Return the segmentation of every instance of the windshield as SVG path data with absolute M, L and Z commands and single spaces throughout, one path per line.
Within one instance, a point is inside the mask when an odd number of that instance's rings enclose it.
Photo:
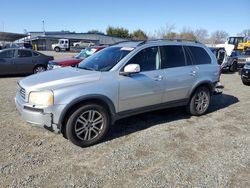
M 98 50 L 95 48 L 85 48 L 84 50 L 80 50 L 82 51 L 74 57 L 78 59 L 82 58 L 86 58 L 90 56 L 96 52 Z
M 110 48 L 105 48 L 105 49 L 84 60 L 79 64 L 78 68 L 90 70 L 101 71 L 108 71 L 114 66 L 129 53 L 133 50 L 133 48 L 115 47 L 108 47 Z

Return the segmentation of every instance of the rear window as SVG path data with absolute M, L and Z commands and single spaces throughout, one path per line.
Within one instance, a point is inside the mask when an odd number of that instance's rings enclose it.
M 194 64 L 198 65 L 203 64 L 211 64 L 211 59 L 207 52 L 205 51 L 206 50 L 200 47 L 190 46 L 186 48 L 190 49 L 188 50 L 191 52 L 194 63 Z
M 22 58 L 25 57 L 32 57 L 32 52 L 27 50 L 18 50 L 18 57 Z
M 183 48 L 182 46 L 168 45 L 169 46 L 165 46 L 161 47 L 162 64 L 162 68 L 169 68 L 185 66 L 185 59 L 184 55 Z

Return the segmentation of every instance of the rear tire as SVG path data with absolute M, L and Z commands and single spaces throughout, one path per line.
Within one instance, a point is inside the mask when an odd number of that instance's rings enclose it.
M 110 125 L 109 116 L 107 110 L 103 107 L 99 105 L 95 104 L 86 104 L 76 109 L 70 116 L 67 122 L 66 127 L 66 135 L 69 140 L 76 145 L 82 147 L 87 147 L 96 144 L 102 140 L 102 139 L 106 134 L 109 129 L 109 123 Z
M 191 97 L 189 102 L 187 106 L 187 111 L 190 115 L 199 116 L 200 116 L 206 113 L 210 105 L 210 102 L 211 98 L 209 89 L 206 87 L 200 87 L 196 89 L 196 90 Z
M 232 72 L 236 72 L 238 68 L 238 66 L 237 61 L 233 61 L 233 63 L 230 67 L 230 71 Z
M 40 73 L 46 71 L 46 68 L 43 66 L 36 66 L 33 71 L 34 74 Z

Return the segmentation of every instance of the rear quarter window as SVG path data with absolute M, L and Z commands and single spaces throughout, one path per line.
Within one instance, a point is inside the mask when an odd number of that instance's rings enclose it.
M 186 48 L 190 49 L 189 50 L 191 54 L 193 59 L 193 63 L 197 65 L 207 64 L 211 64 L 211 59 L 209 55 L 204 48 L 192 46 L 190 46 Z

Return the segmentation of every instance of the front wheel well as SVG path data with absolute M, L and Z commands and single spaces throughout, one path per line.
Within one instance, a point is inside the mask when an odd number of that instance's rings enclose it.
M 65 113 L 64 111 L 63 118 L 62 116 L 60 123 L 61 121 L 61 132 L 65 138 L 67 138 L 66 131 L 66 125 L 69 118 L 74 111 L 80 107 L 87 104 L 95 104 L 100 105 L 106 109 L 111 120 L 112 123 L 112 109 L 110 109 L 110 107 L 104 100 L 96 98 L 92 98 L 94 99 L 87 99 L 79 101 L 70 106 L 66 111 Z

